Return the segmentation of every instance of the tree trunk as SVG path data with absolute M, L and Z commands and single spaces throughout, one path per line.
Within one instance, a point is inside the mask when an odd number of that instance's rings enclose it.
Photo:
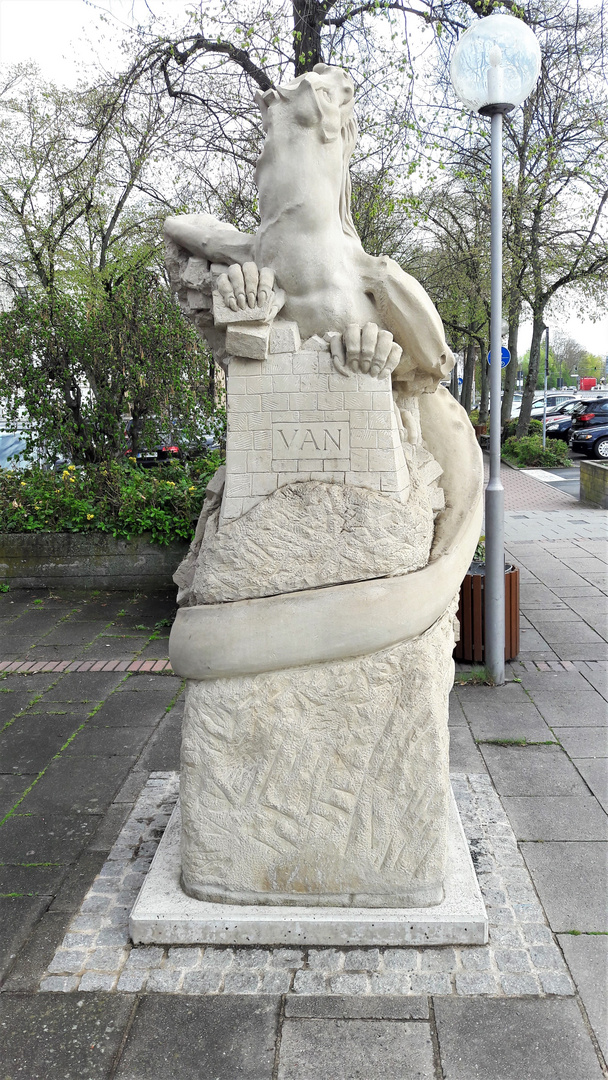
M 504 388 L 501 411 L 501 425 L 504 426 L 511 417 L 512 404 L 517 382 L 518 359 L 517 350 L 517 344 L 521 303 L 516 299 L 509 304 L 508 319 L 509 330 L 507 346 L 511 355 L 511 359 L 505 370 Z
M 461 396 L 461 403 L 467 413 L 471 413 L 472 401 L 472 392 L 474 381 L 476 358 L 477 349 L 475 343 L 470 341 L 466 348 Z
M 533 328 L 528 374 L 524 386 L 521 409 L 515 437 L 520 438 L 526 435 L 529 427 L 532 403 L 536 393 L 536 387 L 540 364 L 540 352 L 542 337 L 545 330 L 544 315 L 544 303 L 539 312 L 534 313 Z
M 480 350 L 481 378 L 481 396 L 479 410 L 479 424 L 487 424 L 489 417 L 489 366 L 487 360 L 487 353 L 482 343 Z
M 325 14 L 325 7 L 316 0 L 293 0 L 294 38 L 294 61 L 296 77 L 312 70 L 316 64 L 323 62 L 323 58 L 321 46 L 321 31 Z

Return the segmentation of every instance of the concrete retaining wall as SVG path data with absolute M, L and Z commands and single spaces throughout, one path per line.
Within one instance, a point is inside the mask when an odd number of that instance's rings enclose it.
M 53 533 L 0 534 L 0 581 L 7 581 L 15 587 L 33 588 L 46 587 L 105 588 L 116 590 L 172 587 L 172 576 L 188 548 L 187 542 L 175 541 L 167 546 L 152 544 L 145 535 L 130 540 L 114 538 L 105 534 L 92 532 L 87 534 Z
M 583 460 L 580 466 L 580 501 L 597 507 L 608 508 L 608 464 L 604 464 L 597 461 Z

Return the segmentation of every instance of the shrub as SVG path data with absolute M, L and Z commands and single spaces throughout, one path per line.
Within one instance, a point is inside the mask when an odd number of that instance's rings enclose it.
M 502 441 L 504 442 L 515 435 L 518 422 L 518 418 L 516 417 L 506 422 L 503 428 L 502 435 Z M 528 426 L 527 435 L 542 435 L 542 421 L 531 419 Z
M 0 470 L 0 532 L 83 532 L 100 531 L 127 538 L 149 532 L 154 543 L 166 544 L 175 539 L 190 540 L 201 509 L 207 484 L 222 462 L 221 454 L 215 452 L 198 461 L 184 464 L 172 462 L 161 468 L 144 470 L 127 463 L 113 461 L 99 465 L 70 466 L 58 474 L 35 466 L 27 470 Z
M 514 436 L 507 439 L 503 447 L 503 456 L 514 459 L 519 466 L 535 467 L 566 466 L 570 464 L 567 445 L 562 440 L 548 440 L 544 449 L 542 443 L 542 435 L 535 434 L 517 440 Z
M 479 410 L 475 409 L 469 414 L 469 418 L 472 425 L 475 426 L 479 424 Z

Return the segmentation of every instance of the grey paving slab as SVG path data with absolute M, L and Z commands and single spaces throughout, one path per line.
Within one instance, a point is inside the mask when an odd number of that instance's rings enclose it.
M 113 725 L 105 727 L 99 720 L 94 726 L 88 725 L 65 751 L 70 756 L 101 756 L 106 760 L 116 756 L 135 759 L 139 754 L 151 735 L 151 726 L 138 726 L 134 725 L 124 726 Z
M 121 685 L 117 692 L 121 694 L 126 693 L 144 693 L 151 692 L 159 695 L 170 701 L 183 687 L 183 680 L 175 676 L 169 675 L 154 675 L 130 673 Z
M 559 694 L 577 691 L 589 691 L 593 689 L 588 680 L 578 671 L 530 671 L 521 666 L 514 665 L 521 683 L 521 687 L 535 699 L 535 694 L 540 691 L 560 692 Z
M 548 725 L 533 704 L 530 702 L 524 705 L 519 705 L 511 711 L 507 708 L 493 709 L 488 709 L 486 713 L 469 716 L 470 728 L 475 738 L 479 740 L 525 739 L 529 742 L 549 742 L 555 740 Z M 468 705 L 464 710 L 468 716 L 469 710 Z
M 603 640 L 599 634 L 583 620 L 577 620 L 551 621 L 537 620 L 535 625 L 538 631 L 547 642 L 551 645 L 567 642 L 583 645 L 591 643 L 603 644 Z
M 288 996 L 285 1002 L 285 1017 L 296 1017 L 316 1019 L 347 1019 L 426 1020 L 429 1016 L 428 997 L 367 997 L 335 994 L 330 996 L 316 995 Z
M 552 651 L 549 641 L 536 629 L 532 627 L 527 628 L 523 625 L 520 629 L 520 651 L 519 655 L 524 657 L 532 653 L 544 653 Z
M 13 807 L 25 789 L 28 785 L 30 781 L 26 776 L 6 774 L 8 775 L 0 775 L 0 820 Z
M 49 909 L 52 913 L 72 913 L 78 910 L 91 883 L 103 864 L 105 853 L 87 850 L 74 860 L 68 873 L 64 878 L 60 887 L 55 894 Z
M 587 795 L 582 796 L 502 797 L 502 801 L 518 841 L 543 840 L 591 841 L 608 840 L 608 816 L 594 797 Z
M 53 628 L 44 638 L 44 645 L 48 647 L 58 645 L 67 649 L 72 647 L 85 645 L 93 641 L 100 633 L 104 626 L 98 621 L 91 622 L 68 620 Z
M 97 829 L 100 818 L 93 815 L 62 814 L 53 811 L 50 815 L 38 814 L 12 814 L 0 828 L 0 842 L 3 860 L 7 862 L 51 862 L 68 863 L 77 858 Z M 24 800 L 19 809 L 23 809 L 26 804 Z
M 596 691 L 602 695 L 605 700 L 608 700 L 608 669 L 602 669 L 597 665 L 586 665 L 581 665 L 581 673 L 587 681 Z
M 145 646 L 148 639 L 147 632 L 137 636 L 129 635 L 99 636 L 87 649 L 91 657 L 106 661 L 114 659 L 137 658 Z
M 67 672 L 61 676 L 53 687 L 48 691 L 43 700 L 62 701 L 82 701 L 95 702 L 104 701 L 120 684 L 125 678 L 125 672 Z
M 33 696 L 43 693 L 59 682 L 60 676 L 49 673 L 46 674 L 40 673 L 30 675 L 26 674 L 10 673 L 0 678 L 0 686 L 3 690 L 7 688 L 30 692 Z
M 114 726 L 119 728 L 132 725 L 153 727 L 164 715 L 167 703 L 163 695 L 150 692 L 134 694 L 126 694 L 116 691 L 105 700 L 99 710 L 92 719 L 92 727 L 105 727 Z
M 58 944 L 62 939 L 70 919 L 69 913 L 52 913 L 47 911 L 43 913 L 32 929 L 26 941 L 18 951 L 2 986 L 5 992 L 37 992 L 41 977 L 51 961 Z
M 80 757 L 73 753 L 67 757 L 51 761 L 46 771 L 24 800 L 23 807 L 26 812 L 53 814 L 57 813 L 100 814 L 106 810 L 126 777 L 133 763 L 133 757 L 112 757 L 112 768 L 108 768 L 102 758 Z
M 542 717 L 553 727 L 604 727 L 608 722 L 608 711 L 606 702 L 590 685 L 587 691 L 559 689 L 551 690 L 530 690 L 530 696 Z
M 608 812 L 608 762 L 603 758 L 579 758 L 574 760 L 574 764 L 584 779 L 593 794 L 606 812 Z
M 274 1060 L 278 1021 L 279 999 L 250 996 L 216 997 L 181 997 L 159 994 L 144 998 L 138 1008 L 116 1074 L 116 1080 L 156 1080 L 174 1078 L 181 1080 L 238 1080 L 271 1080 Z
M 579 660 L 596 661 L 604 660 L 608 658 L 608 644 L 604 641 L 581 644 L 575 641 L 567 642 L 555 643 L 554 650 L 559 659 L 575 661 Z
M 50 902 L 49 897 L 39 896 L 30 897 L 24 896 L 0 896 L 0 979 L 5 975 L 22 945 L 26 940 L 31 928 Z
M 561 598 L 547 586 L 541 583 L 528 583 L 521 591 L 521 603 L 523 608 L 554 608 L 563 609 L 567 606 Z
M 41 895 L 53 897 L 67 873 L 67 865 L 58 863 L 38 864 L 27 863 L 25 864 L 0 862 L 0 896 L 14 893 L 30 897 Z M 0 847 L 0 859 L 2 854 Z
M 482 773 L 486 771 L 486 766 L 468 726 L 450 727 L 450 770 L 458 772 L 469 773 Z
M 128 997 L 89 994 L 82 996 L 55 994 L 26 995 L 5 993 L 0 996 L 0 1041 L 3 1045 L 2 1068 L 3 1080 L 104 1080 L 109 1076 L 113 1058 L 119 1048 L 133 1004 Z
M 553 932 L 566 932 L 571 930 L 608 932 L 608 844 L 599 842 L 547 842 L 543 843 L 523 843 L 521 849 Z
M 29 717 L 19 716 L 0 736 L 0 767 L 4 772 L 23 773 L 36 775 L 46 766 L 77 728 L 80 722 L 68 716 L 57 716 L 47 722 L 44 717 L 33 716 Z
M 278 1080 L 342 1080 L 418 1080 L 434 1080 L 433 1050 L 429 1024 L 421 1022 L 408 1022 L 340 1020 L 286 1019 L 283 1024 L 279 1061 Z
M 512 747 L 504 747 L 482 744 L 481 751 L 497 791 L 502 796 L 527 796 L 588 795 L 587 787 L 565 752 L 558 747 L 542 746 Z
M 22 683 L 18 689 L 10 689 L 0 682 L 0 729 L 13 717 L 20 712 L 25 711 L 32 702 L 38 696 L 35 690 L 28 690 L 26 685 Z
M 576 1002 L 570 999 L 461 1000 L 435 997 L 434 1001 L 441 1060 L 444 1080 L 566 1080 L 601 1080 L 603 1073 Z
M 571 758 L 608 758 L 608 727 L 554 727 L 553 732 Z
M 605 1058 L 608 1060 L 608 937 L 592 935 L 559 935 L 558 940 L 562 949 L 586 1011 Z
M 133 799 L 128 802 L 116 803 L 116 799 L 107 809 L 93 838 L 88 846 L 88 851 L 109 852 L 122 828 L 131 808 Z M 139 789 L 135 794 L 139 794 Z
M 542 633 L 542 626 L 546 627 L 550 624 L 573 623 L 578 624 L 581 620 L 581 616 L 575 611 L 565 605 L 559 607 L 549 608 L 526 608 L 527 619 Z
M 180 763 L 182 709 L 173 709 L 159 726 L 152 741 L 147 747 L 138 763 L 143 768 L 152 772 L 156 771 L 179 770 Z
M 455 693 L 451 692 L 449 700 L 449 716 L 448 720 L 449 726 L 461 726 L 466 725 L 467 721 L 460 703 Z

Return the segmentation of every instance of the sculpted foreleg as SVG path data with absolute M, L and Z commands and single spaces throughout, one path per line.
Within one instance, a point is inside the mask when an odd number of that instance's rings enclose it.
M 223 263 L 230 265 L 237 263 L 241 264 L 253 261 L 255 236 L 242 233 L 231 225 L 220 221 L 212 216 L 205 214 L 185 214 L 166 218 L 164 225 L 164 233 L 166 237 L 196 257 L 206 259 L 210 262 Z

